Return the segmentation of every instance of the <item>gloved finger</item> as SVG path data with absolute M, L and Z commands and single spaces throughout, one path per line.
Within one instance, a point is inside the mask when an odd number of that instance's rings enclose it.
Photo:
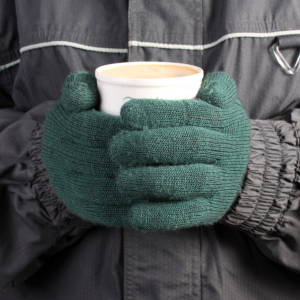
M 64 199 L 64 203 L 69 207 L 73 207 L 76 203 L 80 206 L 85 206 L 85 202 L 90 202 L 111 205 L 128 205 L 132 203 L 132 199 L 130 198 L 121 196 L 117 191 L 115 178 L 111 177 L 105 177 L 105 171 L 101 175 L 97 174 L 93 174 L 93 172 L 78 170 L 74 167 L 69 169 L 65 167 L 59 170 L 50 168 L 47 170 L 50 175 L 56 175 L 51 177 L 51 183 L 56 186 L 59 182 L 60 186 L 55 190 L 60 199 Z M 76 195 L 76 201 L 68 196 L 75 193 Z
M 87 178 L 80 177 L 80 185 L 78 184 L 77 177 L 70 181 L 69 185 L 67 189 L 75 191 L 77 196 L 82 199 L 82 202 L 87 202 L 92 201 L 96 203 L 108 205 L 128 205 L 132 203 L 132 199 L 128 197 L 122 197 L 119 193 L 116 188 L 116 183 L 114 178 L 107 178 L 101 177 L 97 176 L 92 177 L 91 175 L 86 177 Z M 103 174 L 100 175 L 103 176 Z
M 208 207 L 209 203 L 206 198 L 196 198 L 191 200 L 183 202 L 181 201 L 176 202 L 154 203 L 138 203 L 132 206 L 130 215 L 131 217 L 130 223 L 133 228 L 143 231 L 164 230 L 173 230 L 190 227 L 203 224 L 212 224 L 214 219 Z
M 218 188 L 220 180 L 222 182 L 222 171 L 218 166 L 201 164 L 193 164 L 189 165 L 169 166 L 145 167 L 141 167 L 126 169 L 121 169 L 120 173 L 117 176 L 117 188 L 122 195 L 130 197 L 134 199 L 144 198 L 153 201 L 162 200 L 166 201 L 177 200 L 186 200 L 208 194 L 214 194 Z
M 83 71 L 79 71 L 81 72 L 76 72 L 68 76 L 65 81 L 63 87 L 62 91 L 62 95 L 59 101 L 61 102 L 65 109 L 71 112 L 80 112 L 84 111 L 89 110 L 95 107 L 99 101 L 99 95 L 96 82 L 95 76 L 90 73 Z
M 97 210 L 93 212 L 91 211 L 90 213 L 95 215 L 95 222 L 106 226 L 115 227 L 129 227 L 129 215 L 131 215 L 131 207 L 126 205 L 100 205 L 97 209 Z
M 106 175 L 112 176 L 117 168 L 117 165 L 114 169 L 112 166 L 112 162 L 108 159 L 102 159 L 108 156 L 108 150 L 104 148 L 93 147 L 93 148 L 88 147 L 84 148 L 79 145 L 75 147 L 71 144 L 65 144 L 63 152 L 60 153 L 60 160 L 62 164 L 68 162 L 68 170 L 74 169 L 73 171 L 78 173 L 83 171 L 83 173 L 87 172 L 93 176 L 96 176 L 97 174 L 105 172 L 105 176 Z M 47 146 L 44 147 L 47 149 Z
M 109 205 L 97 203 L 86 201 L 84 205 L 80 204 L 79 206 L 75 201 L 73 208 L 69 210 L 75 214 L 85 220 L 87 220 L 93 223 L 107 226 L 120 227 L 129 227 L 129 221 L 128 215 L 130 215 L 130 206 L 126 205 Z
M 169 127 L 192 126 L 215 128 L 222 128 L 224 125 L 224 118 L 226 118 L 223 110 L 206 102 L 199 99 L 185 100 L 169 100 L 147 99 L 132 99 L 124 104 L 121 109 L 121 117 L 123 121 L 127 126 L 138 129 Z
M 119 132 L 124 127 L 120 117 L 109 115 L 103 112 L 99 112 L 94 110 L 90 110 L 79 114 L 68 114 L 64 116 L 63 125 L 60 114 L 62 114 L 60 106 L 55 106 L 52 112 L 48 116 L 46 121 L 51 124 L 53 130 L 59 132 L 61 135 L 52 135 L 49 137 L 44 137 L 55 142 L 61 143 L 62 135 L 64 136 L 63 144 L 67 144 L 69 143 L 87 146 L 102 147 L 107 147 L 108 142 L 111 137 Z
M 209 164 L 214 163 L 224 158 L 224 154 L 236 150 L 230 136 L 226 136 L 219 132 L 204 128 L 196 127 L 175 127 L 170 128 L 162 128 L 147 130 L 123 132 L 114 136 L 111 142 L 109 151 L 111 158 L 116 164 L 127 167 L 134 167 L 134 166 L 167 164 L 174 165 L 186 164 L 203 163 Z
M 228 107 L 232 106 L 233 102 L 235 102 L 237 95 L 237 90 L 236 85 L 234 81 L 228 74 L 221 72 L 217 72 L 215 73 L 211 73 L 205 76 L 199 91 L 198 97 L 203 100 L 215 106 L 225 109 Z
M 114 116 L 101 112 L 94 110 L 88 110 L 90 111 L 83 112 L 79 114 L 70 114 L 64 121 L 64 127 L 68 129 L 68 133 L 72 136 L 67 137 L 73 142 L 75 142 L 81 145 L 88 145 L 96 147 L 108 147 L 108 142 L 112 136 L 116 134 L 124 127 L 121 118 L 118 116 Z

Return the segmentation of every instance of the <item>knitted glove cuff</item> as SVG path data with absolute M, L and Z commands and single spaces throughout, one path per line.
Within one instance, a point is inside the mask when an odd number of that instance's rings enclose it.
M 55 192 L 51 184 L 47 174 L 46 168 L 42 160 L 41 154 L 43 134 L 44 132 L 44 124 L 37 124 L 36 128 L 32 134 L 32 146 L 29 155 L 33 164 L 35 172 L 33 183 L 33 189 L 35 190 L 36 198 L 40 199 L 41 202 L 44 206 L 49 216 L 50 221 L 57 226 L 74 226 L 84 228 L 88 228 L 93 226 L 93 224 L 87 221 L 83 220 L 70 212 L 58 197 Z
M 291 204 L 292 193 L 299 174 L 299 148 L 294 146 L 299 145 L 299 137 L 295 126 L 284 121 L 273 121 L 253 120 L 251 123 L 251 145 L 247 172 L 244 179 L 244 183 L 242 191 L 227 214 L 221 221 L 233 226 L 237 226 L 243 230 L 257 236 L 261 236 L 275 231 L 283 221 L 284 212 L 288 209 Z

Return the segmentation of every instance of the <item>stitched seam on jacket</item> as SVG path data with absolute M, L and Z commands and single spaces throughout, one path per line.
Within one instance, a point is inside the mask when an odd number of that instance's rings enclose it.
M 65 47 L 69 47 L 87 51 L 103 53 L 120 54 L 124 54 L 128 53 L 128 49 L 126 48 L 115 48 L 95 47 L 91 46 L 67 41 L 49 41 L 51 42 L 39 43 L 30 45 L 22 47 L 20 50 L 21 54 L 28 51 L 45 48 L 50 47 L 58 47 L 56 46 Z M 0 72 L 10 68 L 19 64 L 21 60 L 22 59 L 18 59 L 9 62 L 3 65 L 0 65 Z
M 6 64 L 0 66 L 0 72 L 16 65 L 20 63 L 20 59 L 16 60 Z
M 127 53 L 129 49 L 125 48 L 114 48 L 96 47 L 78 43 L 67 41 L 50 41 L 48 42 L 44 42 L 25 46 L 20 49 L 20 53 L 23 53 L 27 51 L 43 48 L 47 47 L 60 46 L 64 46 L 71 47 L 94 52 L 113 53 Z
M 127 43 L 129 47 L 142 47 L 161 48 L 168 49 L 191 50 L 203 50 L 207 49 L 212 48 L 222 43 L 227 40 L 235 38 L 272 38 L 280 36 L 291 35 L 300 35 L 300 30 L 290 30 L 286 31 L 279 31 L 266 33 L 244 32 L 240 32 L 228 34 L 224 35 L 215 41 L 207 44 L 198 45 L 178 44 L 159 43 L 155 42 L 150 42 L 131 40 Z
M 269 33 L 248 33 L 250 32 L 228 34 L 223 36 L 217 40 L 213 42 L 208 44 L 198 45 L 185 45 L 177 44 L 157 43 L 137 41 L 129 41 L 128 44 L 129 47 L 142 47 L 159 48 L 170 49 L 193 50 L 191 51 L 199 50 L 201 51 L 210 48 L 214 47 L 223 42 L 230 39 L 237 38 L 267 38 L 288 35 L 300 35 L 300 30 L 292 30 L 288 31 L 280 31 Z M 20 52 L 23 53 L 29 51 L 46 47 L 55 46 L 65 46 L 77 48 L 82 50 L 98 52 L 109 53 L 128 53 L 128 49 L 124 48 L 114 48 L 96 47 L 78 43 L 74 43 L 69 41 L 48 41 L 50 42 L 39 43 L 25 46 L 20 49 Z M 20 63 L 20 60 L 16 60 L 8 63 L 4 65 L 0 66 L 0 72 L 17 64 Z

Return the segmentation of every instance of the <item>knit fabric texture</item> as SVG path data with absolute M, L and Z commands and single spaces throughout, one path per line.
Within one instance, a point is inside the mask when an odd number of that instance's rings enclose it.
M 63 87 L 62 95 L 46 118 L 42 152 L 42 158 L 52 185 L 58 196 L 70 211 L 84 219 L 97 224 L 120 227 L 131 227 L 142 231 L 159 230 L 171 230 L 205 224 L 212 224 L 222 218 L 231 205 L 240 189 L 241 181 L 246 169 L 250 145 L 250 122 L 241 103 L 237 98 L 235 84 L 231 77 L 223 73 L 214 73 L 206 76 L 200 90 L 198 99 L 177 101 L 153 99 L 132 99 L 122 107 L 121 117 L 109 115 L 94 109 L 99 100 L 95 77 L 87 72 L 77 72 L 68 77 Z
M 220 72 L 207 75 L 204 80 L 197 99 L 176 101 L 166 100 L 132 99 L 123 106 L 121 112 L 121 117 L 125 125 L 132 129 L 121 132 L 114 137 L 110 145 L 110 153 L 113 161 L 120 166 L 117 178 L 118 191 L 123 195 L 132 199 L 132 204 L 130 210 L 130 226 L 144 231 L 162 229 L 170 230 L 204 224 L 212 224 L 220 220 L 229 209 L 241 187 L 241 182 L 246 169 L 250 146 L 250 133 L 251 125 L 243 106 L 237 98 L 237 92 L 235 83 L 229 75 Z
M 120 117 L 113 116 L 94 110 L 98 102 L 98 92 L 95 78 L 92 74 L 85 72 L 77 72 L 69 76 L 64 83 L 61 97 L 54 106 L 45 121 L 45 130 L 43 139 L 42 158 L 52 185 L 57 195 L 70 211 L 84 219 L 99 224 L 104 224 L 110 226 L 128 226 L 126 219 L 129 207 L 126 200 L 117 191 L 115 181 L 115 173 L 117 168 L 111 161 L 108 154 L 108 146 L 110 138 L 122 129 Z

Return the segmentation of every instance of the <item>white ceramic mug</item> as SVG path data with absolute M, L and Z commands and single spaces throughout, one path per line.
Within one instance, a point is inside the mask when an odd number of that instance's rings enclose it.
M 132 98 L 145 99 L 166 99 L 170 100 L 193 99 L 197 96 L 204 75 L 203 70 L 199 67 L 187 64 L 164 62 L 154 62 L 130 62 L 105 65 L 100 67 L 95 70 L 95 75 L 97 80 L 97 84 L 101 97 L 101 101 L 100 110 L 109 114 L 115 115 L 119 115 L 123 104 Z M 180 68 L 188 69 L 192 70 L 191 75 L 185 75 L 177 77 L 157 78 L 134 78 L 109 76 L 103 71 L 113 68 L 118 71 L 117 67 L 138 66 L 177 67 L 180 71 Z

